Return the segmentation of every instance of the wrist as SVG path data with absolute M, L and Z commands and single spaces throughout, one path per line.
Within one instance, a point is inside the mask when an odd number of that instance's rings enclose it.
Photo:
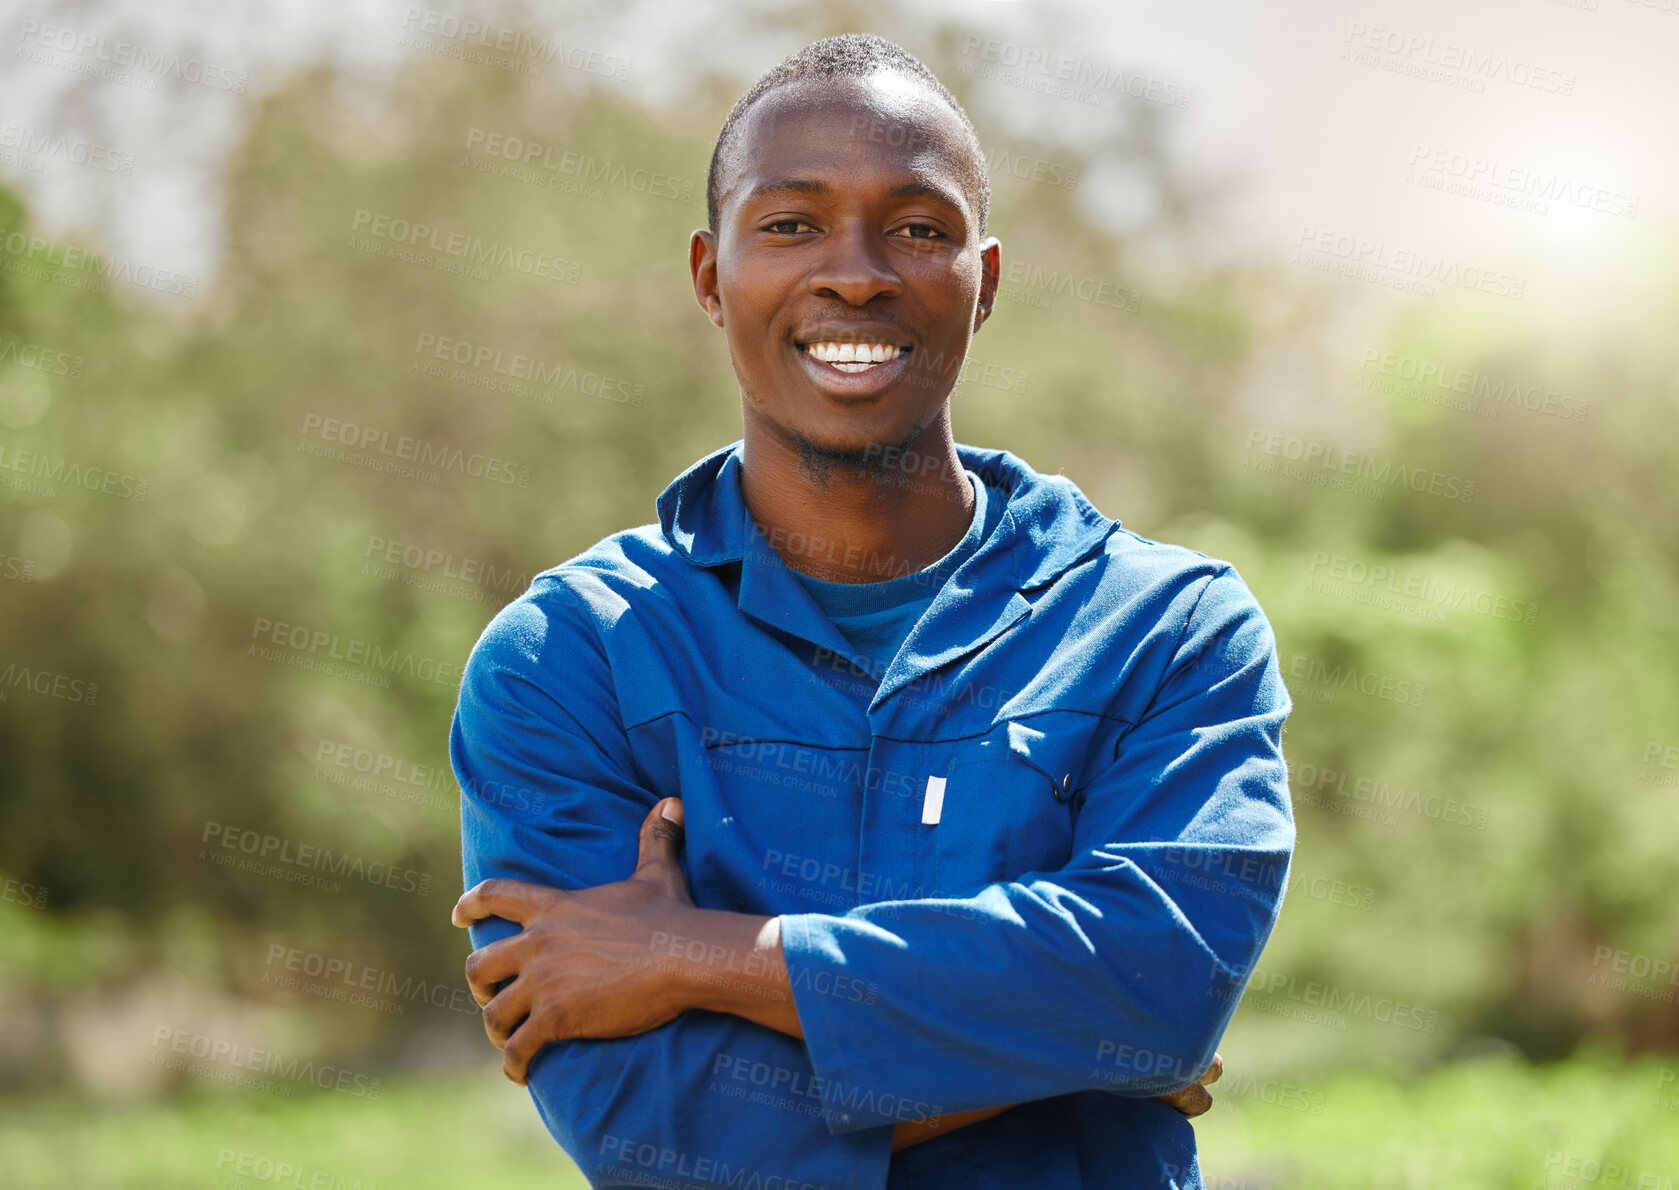
M 667 952 L 670 957 L 670 992 L 682 1007 L 746 1015 L 741 1009 L 762 997 L 773 984 L 779 955 L 779 922 L 777 918 L 726 911 L 697 909 L 680 923 L 683 934 L 672 930 Z

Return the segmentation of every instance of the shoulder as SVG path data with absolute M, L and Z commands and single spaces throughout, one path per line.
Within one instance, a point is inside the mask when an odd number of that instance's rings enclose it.
M 579 650 L 601 653 L 601 642 L 617 622 L 639 604 L 669 601 L 697 568 L 673 550 L 655 523 L 615 532 L 575 556 L 533 576 L 527 590 L 500 609 L 483 630 L 468 661 L 469 669 L 486 667 L 547 668 L 559 654 L 576 655 Z
M 1093 557 L 1068 575 L 1089 574 L 1083 597 L 1100 607 L 1113 607 L 1124 624 L 1123 637 L 1140 634 L 1178 663 L 1207 653 L 1216 640 L 1224 643 L 1216 652 L 1236 664 L 1275 653 L 1275 636 L 1259 602 L 1235 566 L 1228 561 L 1185 546 L 1153 539 L 1116 524 Z

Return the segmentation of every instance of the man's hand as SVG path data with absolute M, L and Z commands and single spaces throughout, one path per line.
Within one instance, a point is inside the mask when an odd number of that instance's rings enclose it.
M 1223 1058 L 1215 1052 L 1210 1066 L 1192 1085 L 1179 1091 L 1154 1097 L 1173 1107 L 1188 1118 L 1195 1118 L 1209 1110 L 1213 1102 L 1211 1094 L 1206 1090 L 1206 1086 L 1216 1082 L 1223 1075 Z
M 466 960 L 466 976 L 492 1042 L 504 1051 L 504 1070 L 509 1080 L 525 1086 L 530 1062 L 546 1043 L 573 1038 L 612 1038 L 638 1034 L 668 1022 L 688 1007 L 676 994 L 671 963 L 655 953 L 654 934 L 683 933 L 681 923 L 697 910 L 676 857 L 683 830 L 659 812 L 677 799 L 665 799 L 653 807 L 641 827 L 638 865 L 625 881 L 572 891 L 503 879 L 485 880 L 461 896 L 450 920 L 461 928 L 493 915 L 520 924 L 522 932 L 473 951 Z

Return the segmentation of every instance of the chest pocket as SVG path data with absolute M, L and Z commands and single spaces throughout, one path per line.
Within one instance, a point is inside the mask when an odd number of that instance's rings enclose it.
M 1002 723 L 986 738 L 964 745 L 950 761 L 939 822 L 925 828 L 934 834 L 935 886 L 944 895 L 965 895 L 988 883 L 1015 879 L 1026 872 L 1057 870 L 1071 859 L 1074 807 L 1086 742 L 1067 733 L 1046 733 L 1021 722 Z

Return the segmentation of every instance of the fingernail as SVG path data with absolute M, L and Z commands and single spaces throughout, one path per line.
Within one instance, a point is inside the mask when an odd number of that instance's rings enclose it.
M 680 800 L 673 799 L 666 802 L 661 809 L 661 816 L 666 819 L 680 826 L 683 822 Z

